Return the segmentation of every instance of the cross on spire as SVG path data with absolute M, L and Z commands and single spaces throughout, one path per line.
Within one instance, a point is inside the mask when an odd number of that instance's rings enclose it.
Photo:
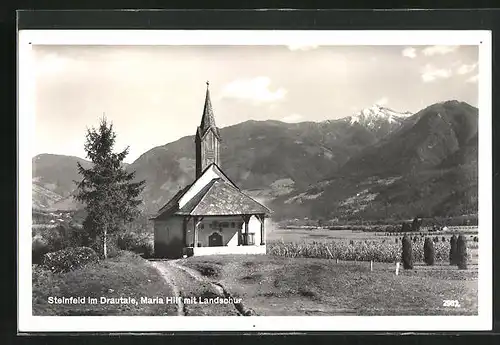
M 210 98 L 209 85 L 209 81 L 207 80 L 206 82 L 207 86 L 205 102 L 202 118 L 202 120 L 200 126 L 201 133 L 203 134 L 211 127 L 216 127 L 215 122 L 213 111 Z

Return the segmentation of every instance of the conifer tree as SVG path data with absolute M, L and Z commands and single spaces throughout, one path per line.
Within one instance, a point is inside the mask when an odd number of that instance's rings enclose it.
M 433 265 L 435 260 L 435 253 L 434 242 L 428 237 L 426 237 L 424 244 L 424 260 L 427 265 Z
M 467 269 L 467 241 L 465 236 L 461 235 L 458 237 L 457 244 L 457 252 L 456 265 L 457 263 L 459 269 Z
M 403 268 L 406 269 L 413 269 L 413 261 L 412 244 L 408 236 L 405 234 L 402 240 L 402 252 Z
M 136 172 L 126 172 L 123 162 L 129 151 L 128 147 L 118 153 L 113 153 L 116 137 L 112 123 L 108 124 L 106 118 L 102 118 L 98 128 L 87 129 L 85 147 L 87 157 L 93 163 L 91 167 L 86 169 L 77 163 L 78 171 L 82 178 L 77 184 L 76 200 L 85 204 L 87 214 L 83 227 L 87 242 L 96 248 L 102 257 L 107 258 L 107 243 L 109 235 L 122 229 L 125 224 L 134 220 L 140 213 L 138 207 L 142 201 L 138 198 L 144 187 L 145 181 L 133 182 Z
M 450 240 L 450 251 L 449 255 L 450 265 L 456 265 L 457 263 L 457 258 L 456 260 L 457 254 L 457 236 L 455 235 L 453 235 Z

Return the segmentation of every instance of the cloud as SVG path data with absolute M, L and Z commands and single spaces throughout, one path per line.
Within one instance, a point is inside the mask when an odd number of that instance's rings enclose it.
M 384 97 L 375 102 L 375 104 L 380 105 L 378 106 L 383 106 L 387 104 L 388 102 L 388 98 L 386 97 Z
M 41 53 L 37 58 L 35 63 L 36 73 L 44 75 L 51 75 L 63 72 L 68 66 L 71 60 L 56 53 L 52 52 L 47 54 Z
M 417 56 L 416 49 L 412 47 L 408 47 L 402 50 L 402 55 L 405 57 L 411 58 L 412 59 L 416 57 Z
M 478 76 L 477 74 L 475 75 L 470 77 L 465 81 L 468 83 L 477 83 L 478 81 Z
M 279 88 L 273 91 L 270 88 L 271 81 L 269 77 L 261 76 L 250 79 L 238 79 L 231 82 L 224 87 L 222 91 L 222 98 L 245 100 L 259 103 L 264 102 L 272 102 L 280 100 L 284 98 L 287 92 L 285 88 Z
M 299 121 L 303 119 L 303 116 L 299 114 L 294 113 L 281 119 L 282 122 L 293 123 L 299 122 Z
M 426 82 L 432 82 L 437 80 L 438 79 L 444 79 L 448 78 L 452 76 L 452 71 L 449 69 L 442 69 L 436 68 L 433 66 L 428 64 L 422 69 L 421 76 L 423 81 Z
M 463 64 L 459 67 L 456 69 L 457 74 L 462 75 L 470 73 L 476 69 L 477 65 L 477 63 L 473 63 L 475 64 L 468 64 L 470 65 L 464 64 Z
M 297 50 L 304 51 L 313 50 L 318 48 L 318 45 L 302 44 L 294 44 L 292 45 L 288 45 L 288 49 L 292 51 L 299 51 Z
M 448 54 L 454 52 L 458 49 L 458 46 L 437 45 L 433 46 L 430 46 L 423 49 L 422 52 L 425 56 L 443 55 Z

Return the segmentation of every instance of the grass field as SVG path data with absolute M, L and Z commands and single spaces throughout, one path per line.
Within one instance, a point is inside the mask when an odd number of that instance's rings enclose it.
M 413 270 L 403 270 L 396 277 L 393 264 L 376 263 L 372 272 L 368 262 L 337 262 L 326 259 L 288 258 L 263 255 L 225 255 L 221 256 L 193 257 L 179 261 L 180 264 L 196 270 L 209 279 L 220 283 L 234 296 L 242 298 L 245 306 L 251 308 L 259 315 L 450 315 L 477 315 L 477 265 L 470 265 L 467 271 L 461 271 L 444 263 L 429 267 L 422 264 L 416 264 Z M 443 300 L 458 300 L 460 307 L 443 307 Z
M 176 315 L 176 308 L 174 304 L 99 304 L 49 304 L 49 297 L 93 297 L 98 299 L 102 297 L 109 298 L 132 297 L 139 301 L 141 297 L 174 296 L 169 286 L 154 267 L 147 261 L 136 255 L 128 252 L 121 252 L 118 256 L 64 274 L 53 274 L 43 270 L 38 266 L 34 265 L 33 278 L 33 315 L 56 315 L 60 316 L 79 315 L 85 316 L 90 315 Z

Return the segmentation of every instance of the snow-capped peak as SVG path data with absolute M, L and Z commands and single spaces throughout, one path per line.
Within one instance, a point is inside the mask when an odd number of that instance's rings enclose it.
M 380 126 L 382 122 L 387 122 L 390 124 L 398 124 L 402 122 L 404 118 L 412 115 L 412 112 L 397 112 L 387 107 L 382 106 L 378 104 L 374 104 L 374 105 L 368 108 L 363 109 L 355 113 L 351 116 L 347 118 L 351 124 L 358 123 L 367 127 L 371 129 L 375 129 Z

